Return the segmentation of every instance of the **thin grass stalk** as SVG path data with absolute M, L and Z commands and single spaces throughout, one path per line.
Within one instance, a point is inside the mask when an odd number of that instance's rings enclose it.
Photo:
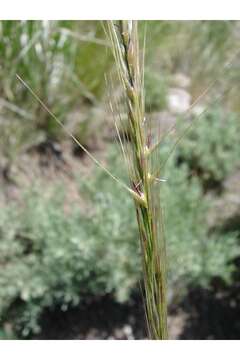
M 110 20 L 107 24 L 119 77 L 123 87 L 128 116 L 128 131 L 130 140 L 128 145 L 124 145 L 124 158 L 127 158 L 131 188 L 138 196 L 134 197 L 134 201 L 139 231 L 142 260 L 145 309 L 149 334 L 150 339 L 168 339 L 167 322 L 166 276 L 166 256 L 161 207 L 160 206 L 160 184 L 155 181 L 154 175 L 154 166 L 156 160 L 150 150 L 151 144 L 151 134 L 145 119 L 144 98 L 143 70 L 140 64 L 140 57 L 138 37 L 138 26 L 137 21 L 119 21 L 115 23 Z

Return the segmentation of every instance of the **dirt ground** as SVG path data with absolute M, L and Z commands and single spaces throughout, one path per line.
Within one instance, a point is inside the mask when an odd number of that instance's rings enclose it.
M 77 308 L 74 308 L 64 312 L 60 310 L 46 311 L 42 318 L 42 333 L 34 338 L 39 339 L 114 339 L 118 340 L 147 339 L 147 338 L 142 300 L 138 293 L 132 299 L 128 304 L 118 304 L 111 297 L 107 296 L 103 298 L 93 299 Z M 189 289 L 188 293 L 181 303 L 170 306 L 168 323 L 170 339 L 194 340 L 221 339 L 240 339 L 240 270 L 234 274 L 235 281 L 234 286 L 229 287 L 216 278 L 213 282 L 210 289 L 206 290 L 199 288 L 193 289 Z M 240 266 L 240 258 L 235 260 Z

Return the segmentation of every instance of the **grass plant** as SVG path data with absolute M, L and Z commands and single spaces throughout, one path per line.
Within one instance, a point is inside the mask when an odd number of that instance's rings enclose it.
M 137 21 L 120 21 L 116 23 L 109 21 L 107 25 L 111 41 L 119 78 L 123 86 L 123 96 L 125 101 L 128 118 L 127 124 L 122 121 L 121 127 L 127 126 L 129 141 L 124 142 L 116 125 L 123 154 L 128 168 L 131 188 L 137 194 L 134 198 L 137 219 L 140 239 L 142 259 L 143 277 L 143 289 L 149 337 L 152 339 L 167 339 L 168 335 L 167 328 L 166 272 L 166 255 L 162 213 L 160 205 L 160 179 L 155 177 L 157 161 L 154 142 L 158 141 L 152 131 L 145 117 L 144 104 L 144 93 L 143 64 L 139 50 L 138 29 Z

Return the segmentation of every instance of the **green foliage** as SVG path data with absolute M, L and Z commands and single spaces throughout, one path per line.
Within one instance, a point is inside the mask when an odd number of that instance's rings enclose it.
M 160 74 L 154 72 L 149 69 L 145 71 L 144 86 L 145 84 L 145 104 L 146 112 L 156 111 L 163 110 L 166 106 L 167 84 L 167 80 Z
M 181 159 L 188 164 L 189 169 L 198 174 L 205 181 L 220 182 L 236 168 L 239 163 L 240 145 L 239 141 L 240 125 L 240 119 L 237 114 L 224 111 L 221 107 L 216 107 L 206 112 L 200 119 L 199 118 L 180 144 L 179 147 L 179 155 Z
M 101 21 L 0 21 L 1 42 L 0 47 L 0 151 L 12 161 L 16 158 L 16 154 L 32 145 L 33 141 L 40 142 L 49 136 L 59 137 L 62 132 L 58 126 L 32 97 L 30 93 L 16 80 L 16 73 L 26 80 L 54 113 L 82 138 L 88 136 L 89 132 L 86 128 L 89 122 L 84 125 L 78 119 L 73 123 L 69 114 L 73 110 L 88 112 L 89 105 L 96 105 L 104 97 L 105 89 L 104 74 L 111 70 L 112 62 L 112 57 L 105 44 L 105 37 Z M 207 21 L 203 22 L 165 21 L 144 21 L 140 24 L 142 39 L 146 32 L 146 110 L 160 110 L 164 108 L 168 79 L 173 72 L 184 71 L 194 79 L 192 89 L 196 96 L 209 84 L 211 77 L 218 77 L 224 84 L 238 82 L 238 68 L 233 66 L 228 72 L 229 76 L 222 79 L 222 70 L 228 54 L 232 57 L 236 47 L 237 22 L 222 21 L 218 22 Z M 236 92 L 233 87 L 229 96 L 229 102 L 234 104 L 234 110 L 239 107 Z
M 232 70 L 230 69 L 223 80 L 223 68 L 225 64 L 229 59 L 233 60 L 233 56 L 236 55 L 235 51 L 238 41 L 236 34 L 237 34 L 236 30 L 237 22 L 231 21 L 198 21 L 196 22 L 190 22 L 188 29 L 188 36 L 185 45 L 187 54 L 191 67 L 190 73 L 195 87 L 199 87 L 198 83 L 207 85 L 209 83 L 209 79 L 217 78 L 226 82 Z M 235 57 L 234 62 L 237 62 L 237 57 Z
M 167 180 L 166 184 L 162 185 L 162 197 L 164 202 L 165 216 L 166 239 L 168 250 L 170 287 L 183 294 L 188 285 L 193 284 L 198 285 L 207 286 L 212 277 L 216 276 L 220 276 L 226 281 L 230 280 L 232 267 L 229 262 L 240 251 L 236 238 L 236 234 L 230 233 L 226 234 L 210 233 L 207 224 L 208 216 L 211 205 L 210 201 L 204 197 L 199 179 L 196 177 L 189 178 L 189 174 L 187 166 L 176 167 L 175 158 L 170 158 L 166 166 L 167 167 L 165 176 Z
M 108 67 L 107 59 L 111 56 L 104 49 L 103 31 L 100 22 L 93 22 L 83 21 L 79 22 L 71 21 L 2 21 L 0 24 L 0 32 L 2 39 L 0 48 L 1 60 L 1 65 L 0 69 L 2 81 L 1 84 L 1 95 L 8 100 L 21 105 L 23 101 L 26 109 L 26 102 L 30 106 L 31 112 L 38 108 L 38 104 L 32 102 L 31 96 L 27 90 L 23 88 L 20 83 L 16 81 L 16 72 L 25 79 L 48 104 L 57 113 L 66 113 L 65 107 L 75 99 L 82 96 L 88 97 L 88 92 L 92 93 L 93 98 L 96 95 L 94 86 L 91 84 L 101 81 L 104 85 L 103 73 Z M 98 53 L 98 61 L 103 63 L 105 67 L 97 66 L 95 61 Z M 102 45 L 95 42 L 100 39 L 102 39 Z M 67 90 L 71 91 L 71 97 Z M 79 86 L 76 87 L 77 82 Z
M 111 292 L 120 300 L 126 299 L 133 284 L 133 279 L 130 275 L 136 271 L 137 257 L 135 253 L 134 261 L 128 263 L 129 254 L 134 254 L 133 246 L 129 239 L 127 226 L 121 230 L 118 220 L 118 211 L 109 214 L 111 199 L 99 197 L 99 211 L 86 217 L 77 207 L 67 214 L 64 210 L 64 199 L 60 194 L 62 189 L 57 189 L 50 198 L 42 197 L 40 189 L 26 194 L 24 207 L 12 206 L 6 209 L 1 209 L 0 220 L 0 253 L 2 269 L 0 279 L 0 312 L 2 321 L 14 322 L 15 330 L 19 330 L 22 336 L 27 336 L 30 331 L 39 332 L 38 317 L 44 308 L 60 304 L 65 311 L 69 305 L 76 305 L 83 296 L 94 295 L 101 295 Z
M 101 295 L 112 292 L 119 301 L 126 301 L 141 277 L 138 233 L 134 215 L 133 199 L 99 170 L 94 178 L 79 179 L 80 191 L 84 200 L 84 210 L 74 206 L 66 211 L 63 189 L 56 189 L 51 195 L 43 195 L 41 188 L 33 190 L 26 194 L 23 206 L 14 205 L 0 209 L 0 261 L 1 265 L 0 286 L 0 311 L 2 325 L 7 320 L 21 336 L 27 336 L 31 331 L 39 332 L 39 317 L 44 308 L 60 305 L 64 311 L 71 305 L 77 305 L 85 296 Z M 176 167 L 176 159 L 171 157 L 164 175 L 168 181 L 161 186 L 165 212 L 167 245 L 169 264 L 169 279 L 170 291 L 182 295 L 190 283 L 207 285 L 212 276 L 218 275 L 227 280 L 231 277 L 231 267 L 229 262 L 239 251 L 235 234 L 210 234 L 205 224 L 210 204 L 203 196 L 199 182 L 196 177 L 189 179 L 187 166 Z M 114 147 L 109 154 L 109 167 L 116 175 L 127 181 L 119 153 Z M 166 146 L 162 151 L 164 155 L 170 149 Z
M 140 24 L 142 43 L 145 36 L 145 64 L 155 72 L 169 76 L 175 73 L 182 72 L 188 75 L 191 80 L 191 93 L 197 98 L 208 87 L 212 80 L 218 80 L 217 84 L 214 88 L 218 93 L 220 89 L 231 85 L 231 89 L 228 96 L 226 96 L 228 103 L 234 106 L 234 110 L 239 110 L 238 91 L 239 76 L 238 55 L 238 21 L 141 21 Z M 224 67 L 227 63 L 232 65 L 223 71 Z
M 102 98 L 103 92 L 105 88 L 105 80 L 104 76 L 108 71 L 113 62 L 112 56 L 106 45 L 107 43 L 106 36 L 104 32 L 103 24 L 99 21 L 81 21 L 75 29 L 75 33 L 83 34 L 87 32 L 92 36 L 88 37 L 89 41 L 82 42 L 75 57 L 75 73 L 80 81 L 87 86 L 88 91 L 92 93 L 98 100 Z M 97 39 L 102 41 L 102 43 L 93 42 Z M 91 42 L 91 38 L 93 39 Z
M 16 154 L 32 145 L 34 138 L 36 143 L 41 141 L 48 137 L 59 137 L 63 131 L 16 78 L 16 74 L 20 75 L 33 89 L 43 101 L 61 121 L 66 122 L 66 115 L 70 113 L 72 109 L 82 109 L 87 113 L 89 107 L 83 105 L 95 104 L 102 98 L 104 85 L 104 74 L 108 69 L 111 62 L 111 57 L 104 44 L 103 30 L 100 22 L 76 21 L 0 21 L 0 28 L 1 43 L 0 48 L 0 75 L 1 79 L 0 88 L 0 149 L 10 161 L 15 160 Z M 74 130 L 69 116 L 68 121 L 72 131 L 78 131 L 79 120 L 74 125 Z M 81 133 L 81 123 L 79 127 Z M 96 58 L 98 62 L 96 67 Z

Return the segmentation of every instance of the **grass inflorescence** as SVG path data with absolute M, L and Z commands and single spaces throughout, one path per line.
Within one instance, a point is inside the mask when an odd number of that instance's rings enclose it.
M 140 54 L 138 36 L 138 26 L 137 21 L 119 21 L 116 23 L 109 21 L 107 25 L 119 77 L 123 87 L 123 94 L 127 109 L 127 122 L 120 125 L 127 127 L 129 140 L 127 144 L 119 137 L 124 157 L 127 163 L 132 191 L 135 193 L 134 200 L 139 231 L 142 256 L 143 275 L 145 306 L 149 335 L 151 339 L 167 339 L 168 335 L 167 328 L 166 272 L 166 256 L 161 207 L 160 202 L 159 179 L 155 178 L 156 170 L 157 156 L 155 151 L 157 140 L 148 123 L 147 119 L 145 119 L 144 100 L 144 87 L 143 64 Z

